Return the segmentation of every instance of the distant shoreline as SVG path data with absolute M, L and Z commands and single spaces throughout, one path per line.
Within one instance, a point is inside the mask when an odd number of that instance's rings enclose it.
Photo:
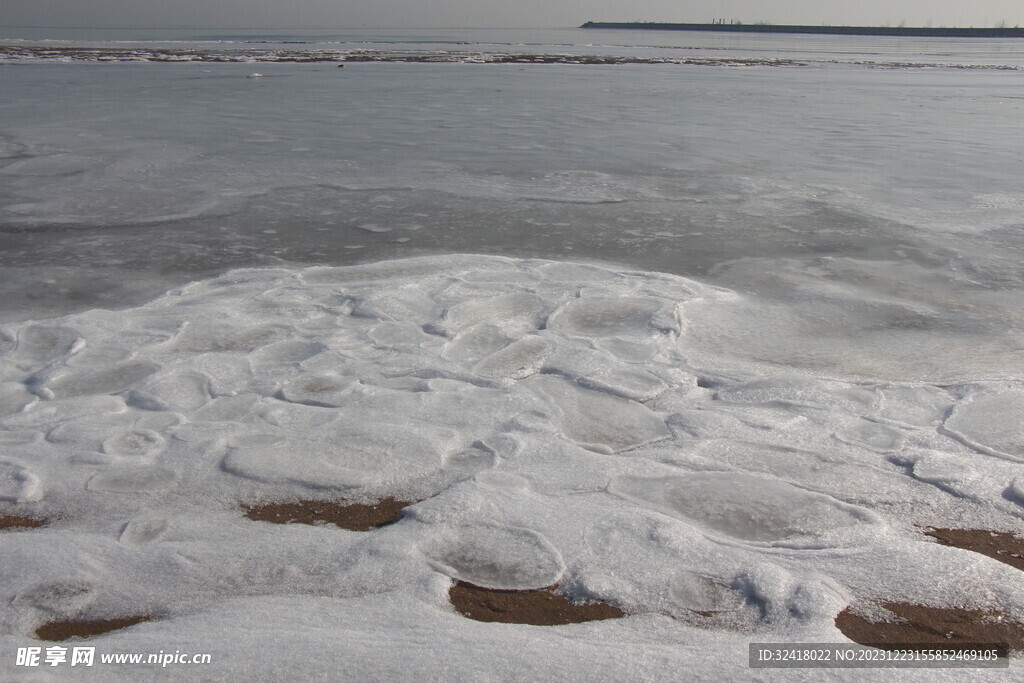
M 734 32 L 757 33 L 782 33 L 844 35 L 930 37 L 971 37 L 988 38 L 995 37 L 1024 38 L 1024 28 L 955 28 L 905 27 L 831 26 L 780 25 L 768 24 L 726 24 L 718 23 L 710 24 L 646 22 L 594 22 L 588 21 L 579 28 L 690 31 Z

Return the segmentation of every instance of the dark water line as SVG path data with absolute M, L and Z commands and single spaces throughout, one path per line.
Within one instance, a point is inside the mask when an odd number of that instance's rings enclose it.
M 612 22 L 587 22 L 579 28 L 647 30 L 698 31 L 756 33 L 783 33 L 837 35 L 916 37 L 961 37 L 980 38 L 1009 37 L 1024 38 L 1024 29 L 1018 27 L 1010 28 L 970 28 L 896 27 L 833 26 L 782 25 L 764 24 L 701 24 L 681 23 L 635 22 L 618 23 Z

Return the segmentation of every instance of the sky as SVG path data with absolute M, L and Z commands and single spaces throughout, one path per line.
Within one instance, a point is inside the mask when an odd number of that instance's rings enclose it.
M 1024 24 L 1024 3 L 1019 0 L 848 0 L 633 0 L 627 3 L 620 0 L 3 0 L 0 4 L 0 26 L 27 26 L 114 27 L 131 26 L 246 27 L 307 26 L 405 28 L 463 27 L 570 27 L 586 21 L 638 21 L 705 22 L 720 18 L 787 24 L 984 26 Z

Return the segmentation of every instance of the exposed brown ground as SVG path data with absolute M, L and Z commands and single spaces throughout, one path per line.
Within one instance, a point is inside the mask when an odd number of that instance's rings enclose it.
M 991 611 L 976 609 L 929 607 L 893 601 L 882 603 L 882 607 L 892 613 L 892 619 L 880 622 L 873 622 L 846 609 L 835 618 L 836 626 L 849 638 L 858 643 L 886 649 L 897 649 L 905 645 L 910 645 L 954 647 L 958 644 L 1006 644 L 1011 650 L 1024 651 L 1024 624 L 1011 621 Z M 1024 571 L 1024 540 L 1010 533 L 971 529 L 932 528 L 924 532 L 943 544 L 980 553 Z
M 573 603 L 554 591 L 552 587 L 534 590 L 499 590 L 483 588 L 459 580 L 449 590 L 451 604 L 464 616 L 478 621 L 540 625 L 561 625 L 621 617 L 625 614 L 616 607 L 603 603 Z
M 402 509 L 418 501 L 397 501 L 392 498 L 385 498 L 374 504 L 349 503 L 332 501 L 304 500 L 293 502 L 282 502 L 259 505 L 243 505 L 246 517 L 253 520 L 284 524 L 298 523 L 313 525 L 330 523 L 342 528 L 355 531 L 369 531 L 398 521 L 401 517 Z
M 889 621 L 873 622 L 852 612 L 848 607 L 836 617 L 835 622 L 840 631 L 854 642 L 884 649 L 924 649 L 938 645 L 948 649 L 959 644 L 1004 644 L 1013 650 L 1024 651 L 1024 624 L 1013 622 L 986 611 L 955 608 L 937 608 L 897 602 L 886 602 L 881 605 L 894 615 Z
M 61 641 L 76 637 L 85 638 L 128 627 L 152 619 L 146 615 L 136 615 L 122 618 L 89 620 L 85 619 L 56 620 L 48 622 L 37 628 L 35 632 L 37 637 L 42 640 L 53 641 Z
M 973 551 L 1003 562 L 1024 571 L 1024 540 L 1010 533 L 970 529 L 933 528 L 926 531 L 926 534 L 935 538 L 942 544 Z
M 11 529 L 32 528 L 36 528 L 44 526 L 48 524 L 49 520 L 16 515 L 0 515 L 0 530 Z

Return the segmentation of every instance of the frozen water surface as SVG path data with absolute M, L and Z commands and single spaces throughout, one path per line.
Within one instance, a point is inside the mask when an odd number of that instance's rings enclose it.
M 1021 418 L 1024 414 L 1024 391 L 1019 387 L 1010 387 L 1005 389 L 979 392 L 957 407 L 945 422 L 944 427 L 951 434 L 980 451 L 1019 462 L 1024 462 L 1024 423 Z
M 743 603 L 742 595 L 738 592 L 727 587 L 709 577 L 688 573 L 684 573 L 677 577 L 672 586 L 672 596 L 681 605 L 690 610 L 698 612 L 729 612 L 738 609 Z
M 159 538 L 169 528 L 169 520 L 161 518 L 140 518 L 132 520 L 126 524 L 118 540 L 124 545 L 135 546 L 150 543 Z
M 442 571 L 457 579 L 484 587 L 509 590 L 542 588 L 557 583 L 565 569 L 561 556 L 544 536 L 528 529 L 512 527 L 467 526 L 451 528 L 443 535 L 426 543 L 421 549 L 425 556 Z
M 1022 515 L 1011 419 L 1019 391 L 1007 382 L 943 386 L 844 379 L 808 373 L 742 370 L 690 344 L 696 332 L 686 313 L 698 307 L 728 311 L 735 294 L 676 276 L 590 265 L 579 266 L 586 290 L 556 262 L 462 255 L 336 268 L 246 269 L 176 289 L 139 307 L 79 312 L 48 323 L 10 323 L 10 338 L 39 340 L 43 353 L 7 346 L 9 412 L 1 418 L 1 501 L 75 523 L 82 533 L 81 560 L 51 571 L 53 586 L 88 580 L 97 609 L 171 606 L 164 629 L 214 615 L 231 600 L 289 590 L 353 597 L 397 589 L 429 613 L 448 614 L 441 587 L 448 577 L 496 589 L 535 589 L 563 582 L 583 598 L 598 598 L 651 614 L 735 613 L 742 622 L 762 608 L 781 632 L 800 627 L 833 639 L 831 606 L 818 576 L 865 594 L 890 581 L 927 600 L 963 592 L 941 578 L 948 570 L 904 539 L 912 525 L 962 523 L 1017 525 Z M 337 498 L 371 502 L 387 496 L 418 501 L 397 524 L 366 535 L 338 530 L 307 547 L 304 532 L 265 529 L 239 515 L 238 506 L 261 501 Z M 36 589 L 27 568 L 66 542 L 65 532 L 40 531 L 32 554 L 7 554 L 8 599 Z M 897 552 L 914 572 L 851 558 Z M 118 347 L 140 329 L 130 353 L 94 354 L 86 365 L 75 362 L 86 350 Z M 250 544 L 261 549 L 261 559 L 225 559 Z M 8 632 L 15 639 L 43 617 L 27 617 Z M 677 626 L 705 643 L 731 638 Z M 1012 597 L 1006 609 L 1017 615 L 1024 604 Z
M 615 453 L 639 447 L 668 438 L 670 433 L 662 418 L 644 405 L 597 391 L 581 388 L 574 382 L 555 376 L 542 376 L 530 381 L 529 385 L 546 400 L 557 416 L 557 424 L 565 438 L 589 450 L 604 453 Z
M 613 480 L 610 491 L 625 498 L 677 516 L 711 532 L 746 541 L 767 543 L 778 542 L 802 542 L 861 523 L 869 523 L 873 517 L 866 512 L 843 504 L 822 495 L 804 491 L 787 483 L 746 474 L 730 473 L 699 473 L 684 477 L 669 477 L 654 479 L 623 477 Z
M 17 503 L 27 502 L 31 503 L 39 501 L 43 496 L 42 480 L 26 465 L 18 460 L 10 459 L 0 460 L 0 500 Z
M 122 493 L 140 493 L 158 491 L 167 487 L 175 480 L 175 473 L 165 468 L 142 466 L 144 467 L 113 467 L 92 477 L 87 484 L 87 488 L 92 491 Z
M 1022 291 L 1020 46 L 1008 42 L 564 32 L 439 32 L 316 37 L 313 42 L 149 42 L 97 36 L 92 44 L 0 39 L 0 409 L 0 511 L 51 519 L 49 527 L 0 533 L 0 650 L 27 646 L 39 624 L 56 617 L 150 614 L 155 620 L 95 640 L 109 651 L 205 650 L 215 655 L 206 677 L 350 678 L 745 678 L 750 640 L 843 641 L 832 620 L 854 598 L 983 606 L 1024 621 L 1018 572 L 1004 563 L 921 540 L 920 527 L 969 526 L 1024 533 Z M 453 578 L 500 590 L 558 586 L 574 599 L 607 601 L 631 613 L 625 619 L 553 628 L 475 623 L 453 612 L 446 595 Z M 412 502 L 398 522 L 371 532 L 250 521 L 241 505 L 320 499 L 373 503 L 387 497 Z M 391 62 L 285 62 L 310 54 Z M 137 667 L 111 674 L 148 680 L 164 673 Z M 538 55 L 556 56 L 551 64 L 497 63 Z M 23 674 L 2 657 L 0 678 Z

